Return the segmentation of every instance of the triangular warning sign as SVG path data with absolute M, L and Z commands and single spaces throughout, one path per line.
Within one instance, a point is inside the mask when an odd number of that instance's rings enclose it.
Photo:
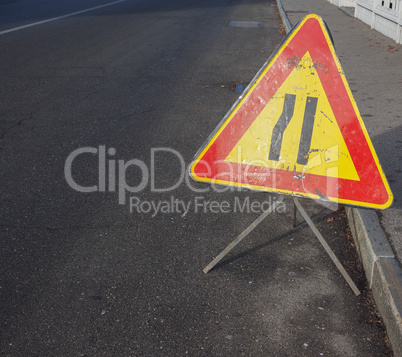
M 318 15 L 307 15 L 288 35 L 251 83 L 196 155 L 189 172 L 194 180 L 232 186 L 238 186 L 256 190 L 276 192 L 318 199 L 325 199 L 346 204 L 384 209 L 392 203 L 393 197 L 341 67 L 323 20 Z

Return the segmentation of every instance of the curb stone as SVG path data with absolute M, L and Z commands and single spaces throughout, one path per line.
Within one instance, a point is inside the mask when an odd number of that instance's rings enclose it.
M 375 211 L 366 209 L 361 209 L 346 207 L 346 211 L 349 223 L 355 243 L 365 271 L 368 282 L 378 309 L 383 319 L 387 332 L 395 357 L 402 357 L 402 270 L 394 254 L 386 236 L 380 224 Z
M 386 327 L 387 332 L 395 357 L 402 357 L 402 269 L 398 262 L 387 238 L 381 226 L 378 218 L 374 210 L 346 207 L 346 211 L 351 231 L 361 260 L 376 304 Z M 276 0 L 280 16 L 287 34 L 291 29 L 291 25 L 282 4 L 281 0 Z

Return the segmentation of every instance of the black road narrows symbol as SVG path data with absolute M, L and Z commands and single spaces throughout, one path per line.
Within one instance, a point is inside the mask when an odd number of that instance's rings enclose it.
M 290 94 L 285 94 L 283 110 L 273 130 L 269 156 L 269 160 L 279 161 L 284 132 L 288 126 L 293 117 L 296 97 L 296 95 Z M 318 99 L 317 97 L 311 97 L 307 96 L 302 128 L 300 139 L 297 159 L 297 163 L 301 165 L 306 165 L 308 161 L 308 153 L 310 149 Z

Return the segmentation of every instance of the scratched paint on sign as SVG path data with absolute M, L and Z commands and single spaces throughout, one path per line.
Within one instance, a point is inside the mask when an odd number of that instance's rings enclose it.
M 294 68 L 292 72 L 255 120 L 248 130 L 225 159 L 226 161 L 293 171 L 354 180 L 359 180 L 356 170 L 327 98 L 316 70 L 317 65 L 312 60 L 308 51 L 299 61 L 294 63 Z M 286 94 L 295 96 L 294 110 L 291 117 L 286 118 L 289 123 L 284 131 L 278 160 L 270 160 L 270 156 L 274 129 L 283 111 L 284 103 Z M 306 159 L 306 164 L 298 164 L 298 158 L 299 148 L 302 143 L 301 135 L 305 110 L 308 97 L 317 99 L 314 122 L 311 139 L 308 149 L 302 154 Z
M 289 34 L 253 80 L 197 153 L 190 167 L 190 174 L 193 180 L 231 186 L 238 186 L 255 190 L 274 192 L 317 199 L 323 199 L 352 205 L 384 209 L 391 205 L 393 197 L 364 124 L 341 67 L 325 24 L 319 16 L 312 14 L 305 17 Z

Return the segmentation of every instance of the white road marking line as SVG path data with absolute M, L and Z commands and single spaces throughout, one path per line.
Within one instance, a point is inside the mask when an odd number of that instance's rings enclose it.
M 95 10 L 105 7 L 113 5 L 119 3 L 127 1 L 128 0 L 119 0 L 113 2 L 86 9 L 79 11 L 60 16 L 48 19 L 33 23 L 17 27 L 2 31 L 0 31 L 0 35 L 16 31 L 35 26 L 50 22 L 55 21 L 69 17 L 84 13 Z

